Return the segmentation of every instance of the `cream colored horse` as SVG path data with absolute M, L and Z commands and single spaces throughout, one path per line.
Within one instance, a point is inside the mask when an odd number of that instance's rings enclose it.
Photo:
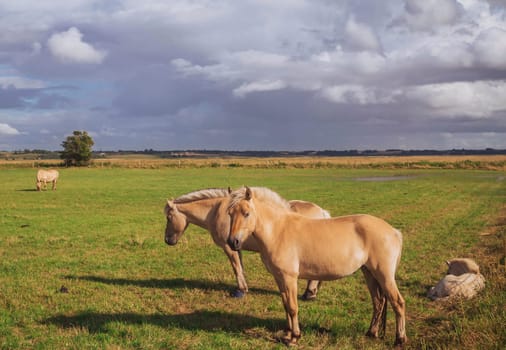
M 229 259 L 235 274 L 238 288 L 230 294 L 235 297 L 242 297 L 248 290 L 243 268 L 240 252 L 233 251 L 227 244 L 227 240 L 230 227 L 230 220 L 227 210 L 229 198 L 229 191 L 224 189 L 206 189 L 189 193 L 179 197 L 173 201 L 167 201 L 164 212 L 167 220 L 165 232 L 165 242 L 169 245 L 175 245 L 190 223 L 197 225 L 209 231 L 215 244 L 223 249 Z M 329 213 L 313 203 L 295 200 L 290 202 L 291 210 L 316 218 L 330 217 Z M 306 300 L 315 299 L 318 290 L 319 281 L 309 281 L 302 298 Z M 259 248 L 254 238 L 250 238 L 243 244 L 243 249 L 258 252 Z
M 37 173 L 36 183 L 37 191 L 40 191 L 44 186 L 44 189 L 47 189 L 47 182 L 52 182 L 52 190 L 56 190 L 56 184 L 59 176 L 59 172 L 56 170 L 46 170 L 40 169 Z
M 266 267 L 273 275 L 279 288 L 286 313 L 288 325 L 288 329 L 283 341 L 289 345 L 295 344 L 301 334 L 298 319 L 297 278 L 328 280 L 334 280 L 353 274 L 356 270 L 361 269 L 366 279 L 373 305 L 373 313 L 368 335 L 374 337 L 378 337 L 381 325 L 384 329 L 386 318 L 386 301 L 390 301 L 396 316 L 396 345 L 403 345 L 407 339 L 405 331 L 405 302 L 398 289 L 395 279 L 395 273 L 399 263 L 402 249 L 402 237 L 400 232 L 381 219 L 368 215 L 355 215 L 324 219 L 316 219 L 308 218 L 292 212 L 287 202 L 276 193 L 266 188 L 243 188 L 232 193 L 228 211 L 232 221 L 228 243 L 232 249 L 237 250 L 253 235 L 259 244 L 261 257 Z

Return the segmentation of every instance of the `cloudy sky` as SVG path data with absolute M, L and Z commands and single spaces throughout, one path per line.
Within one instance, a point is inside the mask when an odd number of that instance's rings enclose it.
M 142 149 L 300 150 L 387 149 L 506 148 L 506 0 L 214 0 L 0 0 L 0 150 L 41 149 L 61 150 L 61 141 L 74 130 L 86 130 L 94 137 L 96 150 Z

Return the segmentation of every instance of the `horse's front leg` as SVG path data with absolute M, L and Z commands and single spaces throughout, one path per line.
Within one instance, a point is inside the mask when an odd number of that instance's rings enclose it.
M 248 287 L 245 279 L 242 262 L 242 257 L 240 251 L 235 251 L 230 248 L 227 243 L 223 247 L 223 249 L 229 259 L 235 274 L 237 285 L 237 289 L 230 293 L 232 297 L 240 298 L 243 297 L 246 292 L 248 292 Z
M 286 314 L 288 327 L 285 335 L 282 340 L 287 345 L 295 345 L 301 335 L 298 319 L 297 283 L 297 278 L 298 277 L 280 274 L 275 277 L 276 281 L 280 290 L 283 303 Z

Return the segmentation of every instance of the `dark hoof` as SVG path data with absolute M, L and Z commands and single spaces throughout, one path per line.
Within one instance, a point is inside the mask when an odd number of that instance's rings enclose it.
M 378 335 L 378 333 L 374 333 L 369 330 L 365 335 L 370 338 L 378 339 L 376 338 L 380 337 Z
M 397 337 L 394 344 L 394 348 L 397 349 L 403 349 L 405 344 L 407 344 L 408 340 L 406 336 L 398 338 Z
M 316 294 L 314 294 L 308 291 L 306 291 L 301 297 L 302 300 L 305 301 L 311 301 L 316 299 Z
M 238 289 L 237 289 L 230 292 L 230 296 L 234 298 L 240 298 L 244 297 L 245 293 L 245 292 Z
M 281 339 L 284 345 L 289 346 L 287 347 L 296 346 L 297 344 L 297 343 L 301 336 L 299 334 L 298 336 L 292 335 L 291 336 L 287 335 Z

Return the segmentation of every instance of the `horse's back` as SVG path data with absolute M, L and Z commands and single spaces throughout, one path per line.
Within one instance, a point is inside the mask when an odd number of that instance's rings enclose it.
M 57 180 L 59 176 L 59 172 L 56 170 L 47 170 L 40 169 L 37 173 L 37 181 L 53 181 Z
M 325 210 L 319 206 L 314 203 L 306 201 L 300 200 L 291 200 L 288 202 L 292 211 L 308 217 L 316 218 L 320 219 L 321 218 L 330 218 L 330 214 Z
M 354 234 L 360 237 L 368 250 L 377 250 L 386 249 L 384 250 L 398 249 L 402 249 L 402 235 L 400 231 L 396 229 L 384 220 L 375 216 L 367 214 L 358 214 L 334 218 L 337 224 L 341 222 L 353 222 Z

